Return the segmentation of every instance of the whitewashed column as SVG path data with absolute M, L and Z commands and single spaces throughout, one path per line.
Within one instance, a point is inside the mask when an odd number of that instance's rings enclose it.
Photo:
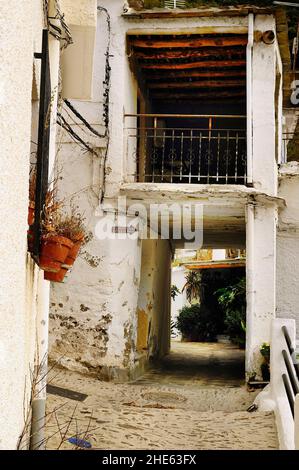
M 246 338 L 246 372 L 247 378 L 253 377 L 260 378 L 260 366 L 262 357 L 259 350 L 262 343 L 270 341 L 271 325 L 271 321 L 275 317 L 276 305 L 276 236 L 277 208 L 274 206 L 269 206 L 249 204 L 247 208 L 246 238 L 247 254 L 247 264 L 246 268 L 247 284 L 247 315 Z

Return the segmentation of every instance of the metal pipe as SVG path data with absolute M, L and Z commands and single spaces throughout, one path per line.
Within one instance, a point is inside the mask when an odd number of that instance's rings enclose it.
M 255 232 L 254 228 L 255 220 L 255 208 L 253 203 L 249 203 L 247 207 L 246 218 L 246 289 L 246 304 L 247 302 L 246 314 L 246 374 L 251 373 L 252 362 L 252 358 L 248 353 L 252 354 L 254 337 L 253 325 L 254 321 L 255 299 L 255 285 L 254 281 L 255 277 L 255 255 L 254 251 L 255 243 L 255 238 L 254 236 Z
M 254 40 L 254 15 L 249 13 L 248 18 L 248 41 L 246 53 L 247 80 L 246 86 L 247 90 L 246 92 L 247 100 L 247 183 L 252 184 L 253 182 L 253 131 L 253 118 L 252 113 L 253 109 L 252 102 L 252 55 Z
M 274 43 L 276 37 L 274 31 L 270 30 L 266 31 L 262 34 L 262 40 L 265 44 L 270 45 Z

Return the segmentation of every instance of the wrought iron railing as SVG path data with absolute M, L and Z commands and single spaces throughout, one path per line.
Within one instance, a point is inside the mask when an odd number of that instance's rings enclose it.
M 285 133 L 283 134 L 282 145 L 282 162 L 285 163 L 288 161 L 293 161 L 291 160 L 299 161 L 299 133 L 293 132 L 294 133 L 288 132 L 290 133 Z
M 282 326 L 282 331 L 285 341 L 287 348 L 282 350 L 282 354 L 286 370 L 287 373 L 282 373 L 282 378 L 291 411 L 294 418 L 295 412 L 295 402 L 296 398 L 299 394 L 299 365 L 296 356 L 296 351 L 292 344 L 292 342 L 287 329 L 286 326 Z
M 137 163 L 136 168 L 137 181 L 142 182 L 169 183 L 209 184 L 246 184 L 247 178 L 246 174 L 247 166 L 246 152 L 247 148 L 246 129 L 246 116 L 228 116 L 216 115 L 212 116 L 200 115 L 165 115 L 140 114 L 138 115 L 126 115 L 127 121 L 131 121 L 127 128 L 127 149 L 129 158 L 134 155 Z

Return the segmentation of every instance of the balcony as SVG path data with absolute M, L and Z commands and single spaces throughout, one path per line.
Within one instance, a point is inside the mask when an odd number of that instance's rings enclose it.
M 136 160 L 136 181 L 150 183 L 199 184 L 232 184 L 247 185 L 247 162 L 246 115 L 185 115 L 163 114 L 131 114 L 125 116 L 126 126 L 126 144 L 128 161 Z

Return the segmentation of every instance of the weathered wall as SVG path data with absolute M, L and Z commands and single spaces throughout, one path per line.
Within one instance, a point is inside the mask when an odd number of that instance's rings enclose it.
M 299 165 L 296 161 L 282 166 L 280 173 L 279 196 L 286 200 L 286 207 L 280 212 L 279 217 L 277 244 L 277 317 L 295 319 L 297 324 L 297 336 L 299 328 L 298 295 L 299 271 L 299 213 L 298 209 L 299 193 Z
M 169 352 L 170 342 L 170 276 L 171 254 L 169 243 L 167 240 L 143 240 L 142 245 L 142 254 L 140 283 L 137 314 L 138 318 L 137 341 L 137 345 L 140 351 L 145 351 L 147 359 L 156 359 L 163 356 Z
M 63 354 L 62 363 L 68 367 L 96 373 L 108 377 L 129 366 L 132 370 L 139 361 L 139 353 L 133 350 L 137 340 L 139 351 L 146 335 L 143 331 L 143 339 L 136 338 L 136 312 L 141 258 L 139 243 L 125 244 L 118 242 L 113 246 L 110 241 L 99 241 L 93 236 L 77 263 L 66 284 L 52 286 L 52 300 L 50 329 L 52 346 L 51 357 L 55 360 Z M 110 138 L 105 167 L 106 171 L 105 196 L 104 205 L 99 205 L 101 198 L 101 176 L 103 167 L 105 139 L 86 137 L 97 149 L 100 158 L 90 156 L 87 152 L 83 152 L 64 135 L 59 158 L 62 168 L 61 194 L 70 196 L 76 194 L 73 199 L 85 214 L 89 230 L 94 235 L 97 217 L 104 213 L 105 203 L 113 201 L 119 192 L 122 182 L 133 182 L 136 169 L 136 154 L 126 150 L 125 125 L 134 125 L 134 119 L 125 122 L 123 114 L 136 112 L 137 85 L 129 67 L 129 62 L 126 53 L 126 33 L 154 33 L 160 34 L 209 32 L 211 27 L 227 31 L 229 27 L 247 32 L 247 18 L 216 18 L 182 18 L 173 20 L 157 19 L 139 20 L 122 18 L 124 1 L 101 0 L 101 5 L 109 10 L 111 21 L 111 45 L 110 54 L 111 78 L 110 101 Z M 254 121 L 253 125 L 254 177 L 255 188 L 276 195 L 275 126 L 275 111 L 274 102 L 276 69 L 275 46 L 255 44 L 253 54 L 254 79 L 253 88 Z M 98 24 L 93 96 L 93 102 L 73 102 L 79 110 L 98 130 L 103 130 L 101 125 L 105 55 L 108 38 L 106 30 L 106 19 L 104 13 L 98 13 Z M 271 17 L 256 16 L 256 28 L 264 30 L 273 28 L 275 20 Z M 73 128 L 83 135 L 77 124 Z M 271 270 L 271 283 L 275 279 Z M 258 247 L 255 256 L 261 252 Z M 263 294 L 260 299 L 262 309 Z M 155 289 L 159 293 L 159 284 Z M 276 308 L 273 302 L 270 308 Z M 144 300 L 143 310 L 147 305 Z
M 73 44 L 69 45 L 62 56 L 61 65 L 62 87 L 62 96 L 69 98 L 88 100 L 92 98 L 92 83 L 94 59 L 94 51 L 96 34 L 97 16 L 97 0 L 76 0 L 74 9 L 74 2 L 71 0 L 60 0 L 61 8 L 65 16 L 65 19 L 71 32 Z
M 65 200 L 66 205 L 70 204 L 79 207 L 85 218 L 89 231 L 89 242 L 83 248 L 77 261 L 65 284 L 52 284 L 50 323 L 50 360 L 59 360 L 65 367 L 99 375 L 106 378 L 112 378 L 115 371 L 120 375 L 127 364 L 129 369 L 134 369 L 134 353 L 132 352 L 136 337 L 133 327 L 136 315 L 137 297 L 137 287 L 139 282 L 140 260 L 140 240 L 99 240 L 95 235 L 95 230 L 98 220 L 97 211 L 99 196 L 99 175 L 100 159 L 81 150 L 75 145 L 67 142 L 67 138 L 64 133 L 61 138 L 64 142 L 63 149 L 57 156 L 57 164 L 63 183 L 60 188 L 59 196 Z
M 1 8 L 0 21 L 0 129 L 1 148 L 0 169 L 0 216 L 3 226 L 0 242 L 0 268 L 1 272 L 0 295 L 0 312 L 1 316 L 0 335 L 0 449 L 15 449 L 24 426 L 24 415 L 27 411 L 26 401 L 30 392 L 30 372 L 29 367 L 33 362 L 37 329 L 37 320 L 41 306 L 38 295 L 43 289 L 43 276 L 27 254 L 27 228 L 29 171 L 31 128 L 31 99 L 33 75 L 33 51 L 40 51 L 43 22 L 41 1 L 13 0 Z M 38 76 L 38 66 L 36 70 Z
M 247 312 L 246 335 L 246 368 L 247 378 L 261 378 L 260 373 L 261 356 L 260 349 L 263 342 L 270 342 L 270 336 L 272 320 L 275 318 L 276 304 L 276 240 L 277 208 L 275 204 L 259 204 L 253 205 L 249 204 L 247 208 L 246 239 L 246 288 Z
M 267 45 L 262 42 L 255 42 L 253 49 L 253 61 L 252 66 L 253 70 L 252 93 L 253 115 L 253 183 L 255 188 L 264 191 L 269 194 L 273 195 L 277 195 L 277 173 L 276 150 L 276 133 L 275 102 L 274 98 L 276 85 L 276 51 L 275 44 L 271 45 Z M 258 15 L 255 18 L 255 29 L 259 31 L 275 30 L 275 17 Z

